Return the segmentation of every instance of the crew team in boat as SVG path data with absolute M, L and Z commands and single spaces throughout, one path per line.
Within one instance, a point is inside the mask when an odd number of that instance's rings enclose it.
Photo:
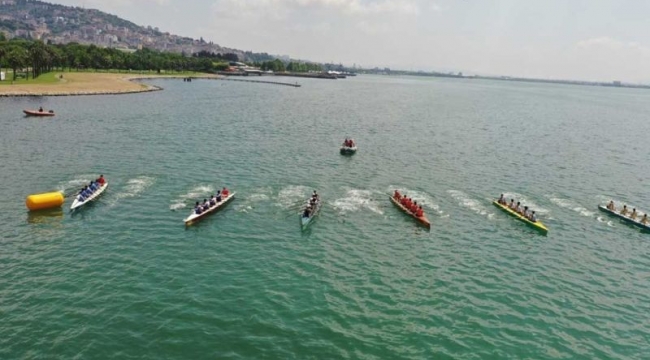
M 100 177 L 95 180 L 90 181 L 89 185 L 84 186 L 79 192 L 77 199 L 82 202 L 86 201 L 90 197 L 99 189 L 105 184 L 105 180 L 102 174 Z
M 355 146 L 355 143 L 353 139 L 350 139 L 346 138 L 343 144 L 344 147 L 350 147 L 350 148 Z
M 201 204 L 198 200 L 195 204 L 194 211 L 198 216 L 199 215 L 209 210 L 218 204 L 224 199 L 228 197 L 230 191 L 224 186 L 223 189 L 217 191 L 216 195 L 211 195 L 210 199 L 204 199 Z
M 627 205 L 623 205 L 623 207 L 619 213 L 620 215 L 628 217 L 632 220 L 636 221 L 637 216 L 638 216 L 636 208 L 633 208 L 633 209 L 629 216 L 627 215 L 629 211 L 627 207 Z M 609 211 L 615 212 L 617 211 L 614 202 L 610 200 L 606 207 Z M 644 214 L 642 218 L 641 218 L 639 222 L 644 225 L 648 225 L 648 221 L 647 214 Z
M 404 207 L 417 217 L 424 217 L 424 212 L 422 206 L 417 204 L 417 202 L 410 198 L 406 196 L 406 194 L 403 195 L 396 189 L 392 197 L 396 200 Z
M 317 190 L 314 190 L 310 199 L 309 199 L 307 204 L 303 212 L 303 217 L 306 218 L 310 217 L 316 208 L 319 201 L 320 201 L 319 196 L 316 191 Z
M 535 211 L 531 211 L 526 205 L 522 209 L 521 202 L 515 202 L 514 199 L 511 199 L 509 205 L 507 200 L 502 193 L 497 202 L 506 207 L 507 207 L 513 211 L 529 220 L 534 223 L 537 222 L 537 217 Z

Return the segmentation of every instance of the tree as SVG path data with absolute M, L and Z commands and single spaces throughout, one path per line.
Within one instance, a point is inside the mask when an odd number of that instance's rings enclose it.
M 9 65 L 13 71 L 13 79 L 15 82 L 17 75 L 17 70 L 25 67 L 29 59 L 26 52 L 23 48 L 19 47 L 15 47 L 7 53 L 7 61 Z

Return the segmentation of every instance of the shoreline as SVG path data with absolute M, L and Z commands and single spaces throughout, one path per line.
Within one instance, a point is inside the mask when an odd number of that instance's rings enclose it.
M 150 79 L 181 79 L 185 78 L 200 79 L 218 79 L 222 76 L 209 74 L 175 75 L 141 74 L 99 73 L 64 73 L 64 78 L 53 84 L 32 84 L 28 83 L 5 85 L 0 85 L 0 97 L 6 98 L 17 97 L 73 96 L 112 95 L 120 95 L 150 92 L 164 90 L 161 87 L 138 82 Z M 55 73 L 50 75 L 57 76 L 62 73 Z

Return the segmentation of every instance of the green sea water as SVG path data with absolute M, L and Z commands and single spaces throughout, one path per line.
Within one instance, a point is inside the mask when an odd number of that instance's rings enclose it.
M 454 79 L 361 76 L 337 81 L 301 79 L 302 88 L 219 81 L 152 80 L 166 90 L 138 95 L 0 99 L 0 331 L 0 359 L 648 359 L 650 349 L 650 235 L 598 212 L 597 205 L 612 199 L 649 212 L 650 92 L 642 90 Z M 23 204 L 27 194 L 56 190 L 73 191 L 102 172 L 110 186 L 98 201 L 71 215 L 69 198 L 62 210 L 30 215 Z M 492 206 L 491 201 L 502 192 L 534 208 L 550 231 L 545 237 Z M 187 229 L 182 222 L 193 205 L 224 185 L 238 194 L 224 210 Z M 423 204 L 433 227 L 428 232 L 388 202 L 387 194 L 397 187 Z M 295 205 L 303 202 L 315 188 L 325 201 L 320 216 L 303 232 Z M 23 118 L 21 109 L 42 107 L 58 112 L 52 119 Z M 355 138 L 360 148 L 355 156 L 341 156 L 337 149 L 346 135 Z

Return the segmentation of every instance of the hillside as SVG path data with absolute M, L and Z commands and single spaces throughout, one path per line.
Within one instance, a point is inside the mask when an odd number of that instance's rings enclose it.
M 76 42 L 82 44 L 94 44 L 98 46 L 127 49 L 136 49 L 144 47 L 164 51 L 190 54 L 202 51 L 218 53 L 236 53 L 240 60 L 257 61 L 264 61 L 276 58 L 265 53 L 255 53 L 222 47 L 214 43 L 171 34 L 152 27 L 143 27 L 118 17 L 98 10 L 52 4 L 40 1 L 18 0 L 0 0 L 0 30 L 9 38 L 17 37 L 31 39 L 39 39 L 45 42 L 64 43 Z

